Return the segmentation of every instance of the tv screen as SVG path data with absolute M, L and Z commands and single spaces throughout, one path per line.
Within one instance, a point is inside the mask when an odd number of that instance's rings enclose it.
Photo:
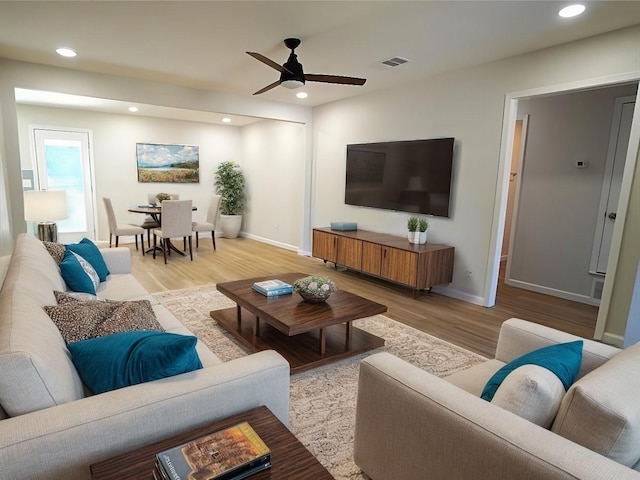
M 435 139 L 347 145 L 345 199 L 346 204 L 437 216 L 448 217 L 449 213 L 454 138 L 439 138 Z

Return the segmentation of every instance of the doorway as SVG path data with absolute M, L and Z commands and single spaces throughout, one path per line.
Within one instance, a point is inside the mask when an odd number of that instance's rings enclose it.
M 30 126 L 30 137 L 32 141 L 32 149 L 38 189 L 43 190 L 64 190 L 67 196 L 68 219 L 57 221 L 58 229 L 58 241 L 65 243 L 79 242 L 84 237 L 96 239 L 95 208 L 93 178 L 93 163 L 91 155 L 91 132 L 87 130 L 72 130 L 63 128 Z
M 546 87 L 507 95 L 505 105 L 503 129 L 505 133 L 502 143 L 498 188 L 495 206 L 495 219 L 491 249 L 490 264 L 487 270 L 488 276 L 485 305 L 490 306 L 495 305 L 501 256 L 501 245 L 503 240 L 510 172 L 510 162 L 514 139 L 514 127 L 517 117 L 519 100 L 527 100 L 537 97 L 552 96 L 607 87 L 613 87 L 634 84 L 633 93 L 637 92 L 637 83 L 640 76 L 640 71 L 605 79 L 587 81 L 566 85 Z M 640 135 L 640 123 L 635 113 L 631 129 L 631 139 L 628 144 L 631 154 L 627 156 L 627 165 L 623 179 L 620 197 L 620 211 L 618 215 L 618 227 L 614 229 L 609 267 L 612 279 L 615 278 L 615 269 L 618 259 L 618 251 L 623 233 L 624 219 L 631 190 L 631 182 L 633 170 L 636 162 L 636 156 Z M 602 338 L 602 331 L 606 316 L 611 289 L 606 282 L 602 299 L 604 303 L 598 315 L 595 338 Z M 581 165 L 573 159 L 571 164 L 578 169 Z M 598 185 L 598 194 L 600 189 Z

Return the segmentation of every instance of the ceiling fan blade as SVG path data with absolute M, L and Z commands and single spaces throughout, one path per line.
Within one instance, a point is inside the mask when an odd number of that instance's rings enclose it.
M 280 85 L 281 81 L 279 80 L 275 82 L 274 82 L 271 84 L 254 93 L 253 95 L 257 95 L 265 92 L 271 89 L 276 87 L 276 86 Z
M 255 52 L 245 52 L 248 54 L 263 63 L 269 66 L 282 73 L 293 74 L 288 69 L 259 53 Z
M 305 74 L 304 77 L 306 81 L 310 81 L 328 83 L 342 84 L 355 85 L 364 85 L 367 79 L 353 77 L 341 76 L 336 75 L 314 74 Z

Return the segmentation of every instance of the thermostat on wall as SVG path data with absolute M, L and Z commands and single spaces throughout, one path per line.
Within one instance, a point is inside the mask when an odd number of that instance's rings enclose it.
M 582 160 L 578 160 L 576 161 L 575 162 L 575 167 L 579 169 L 589 168 L 588 167 L 590 162 Z

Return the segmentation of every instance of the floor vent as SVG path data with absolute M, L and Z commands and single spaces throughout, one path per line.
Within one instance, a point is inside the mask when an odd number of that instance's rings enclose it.
M 599 300 L 602 298 L 603 289 L 604 285 L 604 280 L 602 279 L 595 279 L 593 280 L 592 289 L 592 298 Z
M 405 63 L 409 62 L 409 60 L 405 58 L 399 57 L 394 57 L 392 58 L 381 62 L 381 63 L 386 66 L 392 67 L 396 67 Z

